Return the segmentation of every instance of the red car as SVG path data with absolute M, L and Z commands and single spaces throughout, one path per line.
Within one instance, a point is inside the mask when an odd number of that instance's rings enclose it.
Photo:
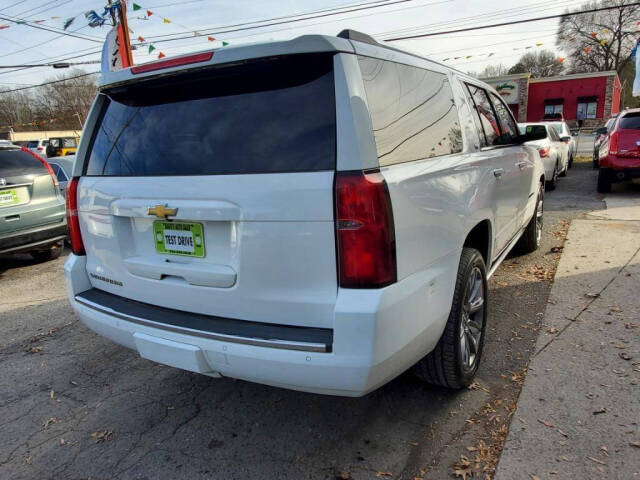
M 630 109 L 621 112 L 610 131 L 602 141 L 599 152 L 599 170 L 597 188 L 599 193 L 610 193 L 612 183 L 619 182 L 636 178 L 640 178 L 640 109 Z

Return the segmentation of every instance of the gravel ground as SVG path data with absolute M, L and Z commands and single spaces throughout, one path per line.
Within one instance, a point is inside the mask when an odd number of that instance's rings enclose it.
M 595 174 L 588 161 L 576 165 L 545 198 L 545 229 L 542 248 L 532 255 L 508 258 L 490 281 L 489 325 L 482 364 L 475 384 L 468 390 L 454 392 L 423 385 L 409 372 L 364 398 L 338 398 L 288 391 L 230 379 L 214 379 L 147 362 L 139 356 L 92 333 L 77 320 L 66 302 L 62 272 L 63 259 L 40 264 L 23 255 L 0 259 L 0 445 L 0 478 L 111 479 L 204 479 L 290 478 L 294 479 L 449 478 L 461 456 L 476 457 L 491 474 L 505 436 L 548 299 L 551 283 L 569 221 L 589 210 L 604 208 L 600 196 L 595 193 Z

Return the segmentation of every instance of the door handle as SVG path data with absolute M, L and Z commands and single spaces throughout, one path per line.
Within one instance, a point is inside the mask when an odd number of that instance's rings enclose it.
M 516 164 L 522 171 L 528 164 L 528 162 L 522 161 L 524 162 L 519 162 Z
M 494 176 L 499 179 L 503 176 L 504 172 L 504 169 L 502 168 L 496 168 L 498 169 L 494 169 L 493 172 Z

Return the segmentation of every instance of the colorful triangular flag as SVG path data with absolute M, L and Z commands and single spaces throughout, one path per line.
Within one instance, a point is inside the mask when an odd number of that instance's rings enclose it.
M 11 26 L 9 25 L 0 25 L 0 30 L 9 28 Z
M 139 42 L 144 43 L 145 41 L 144 37 L 140 36 L 137 39 Z
M 214 42 L 216 39 L 214 37 L 208 36 L 207 38 L 210 42 Z
M 222 46 L 227 46 L 230 44 L 227 42 L 223 41 Z
M 147 17 L 149 17 L 153 15 L 153 12 L 149 10 L 146 11 Z
M 164 23 L 168 24 L 172 22 L 168 19 L 167 18 L 163 18 L 163 23 Z
M 65 21 L 63 26 L 63 30 L 65 30 L 72 24 L 75 19 L 75 17 L 71 18 L 69 18 Z
M 157 58 L 160 59 L 165 57 L 165 55 L 161 52 L 159 53 Z
M 155 51 L 155 47 L 153 45 L 149 45 L 148 48 L 148 54 L 151 54 L 154 49 Z
M 133 11 L 136 11 L 141 9 L 142 7 L 135 3 L 133 3 L 132 6 Z

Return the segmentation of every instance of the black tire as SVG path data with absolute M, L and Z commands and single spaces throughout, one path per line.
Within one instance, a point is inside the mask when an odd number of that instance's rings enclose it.
M 47 248 L 42 250 L 38 250 L 30 252 L 31 256 L 37 261 L 47 261 L 51 260 L 56 259 L 61 255 L 64 246 L 63 242 L 57 242 Z
M 476 373 L 481 359 L 484 340 L 487 316 L 487 305 L 486 296 L 487 292 L 486 269 L 482 255 L 476 249 L 464 247 L 462 252 L 458 269 L 451 311 L 443 333 L 434 350 L 416 364 L 414 372 L 423 380 L 431 384 L 453 389 L 461 389 L 471 384 Z M 480 291 L 473 288 L 482 285 L 481 297 L 482 303 L 471 304 L 473 293 Z M 469 350 L 462 348 L 463 336 L 465 345 L 470 346 Z M 475 345 L 475 352 L 472 359 L 471 345 Z M 472 340 L 471 336 L 475 339 L 475 331 L 479 333 L 477 340 Z M 463 358 L 466 352 L 467 361 Z
M 568 168 L 571 169 L 573 165 L 574 159 L 574 155 L 571 155 L 568 162 Z
M 598 173 L 597 188 L 598 193 L 610 193 L 612 189 L 611 185 L 612 185 L 609 169 L 600 168 Z
M 545 190 L 550 191 L 555 190 L 556 186 L 557 186 L 558 172 L 558 167 L 557 162 L 552 176 L 552 177 L 548 182 L 547 180 L 546 185 Z
M 539 248 L 541 241 L 543 223 L 544 203 L 544 191 L 543 184 L 540 183 L 534 214 L 529 222 L 516 246 L 517 251 L 522 254 L 527 254 L 535 251 Z
M 593 169 L 595 169 L 599 168 L 599 159 L 595 157 L 593 159 Z
M 559 177 L 566 177 L 568 172 L 568 165 L 560 174 L 559 172 Z

